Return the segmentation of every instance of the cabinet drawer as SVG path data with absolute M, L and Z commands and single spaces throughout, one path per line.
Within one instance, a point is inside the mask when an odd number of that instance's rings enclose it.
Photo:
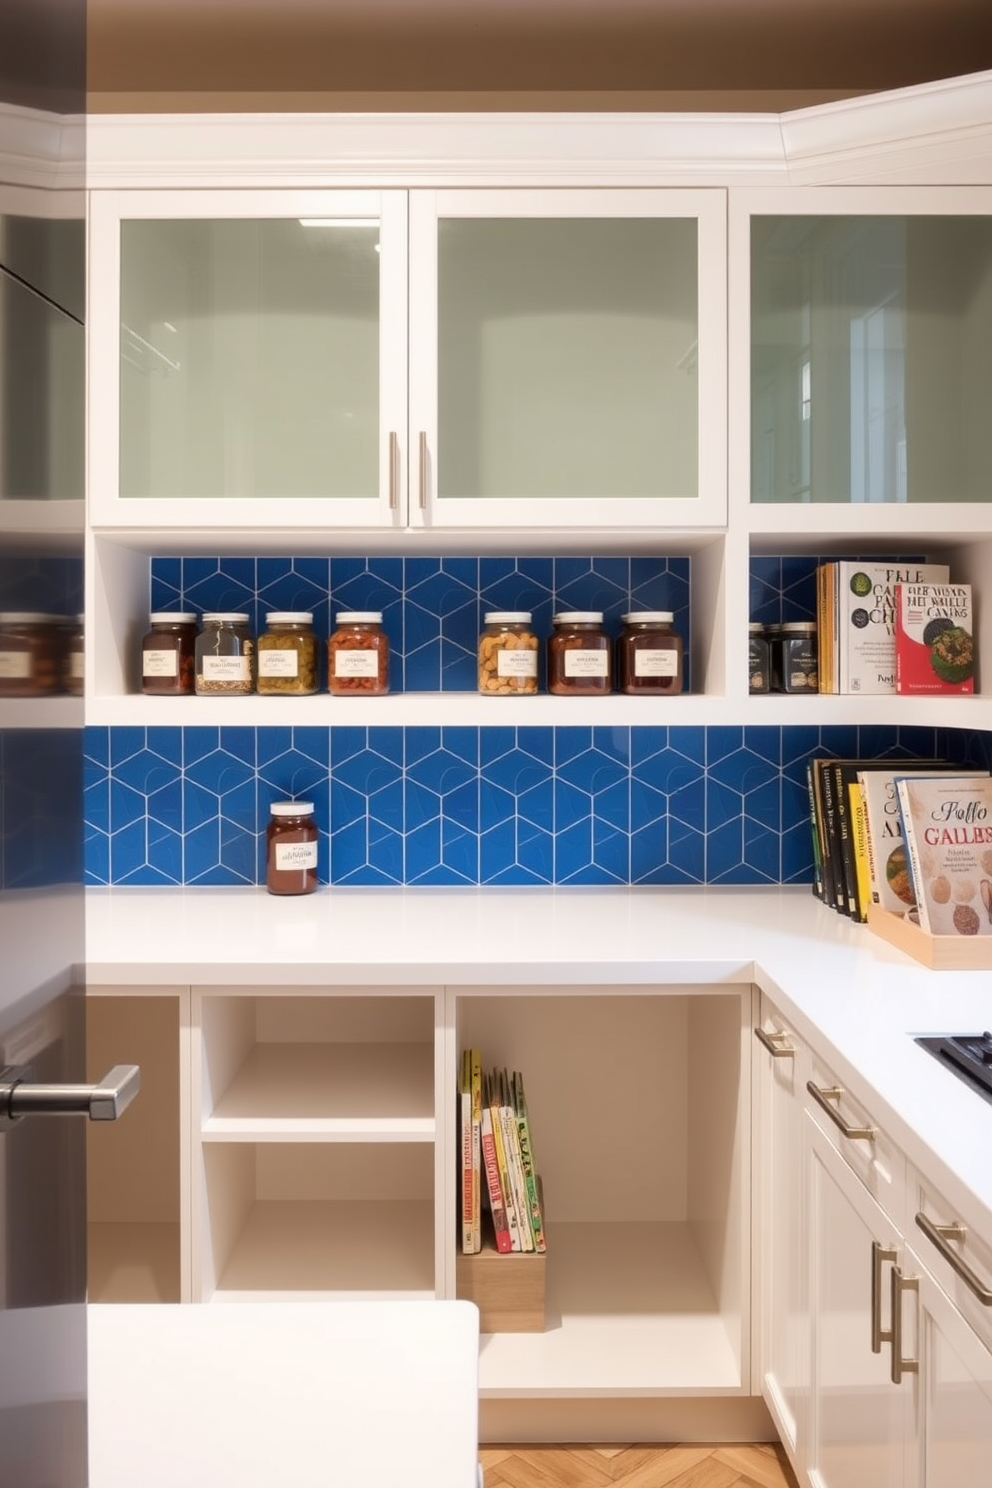
M 917 1255 L 935 1280 L 969 1322 L 986 1345 L 992 1349 L 992 1244 L 925 1178 L 913 1170 L 908 1194 L 907 1233 Z
M 813 1053 L 811 1064 L 811 1072 L 805 1086 L 807 1110 L 847 1164 L 894 1221 L 902 1227 L 904 1221 L 906 1188 L 906 1165 L 903 1155 L 879 1123 L 872 1111 L 856 1098 L 825 1062 Z

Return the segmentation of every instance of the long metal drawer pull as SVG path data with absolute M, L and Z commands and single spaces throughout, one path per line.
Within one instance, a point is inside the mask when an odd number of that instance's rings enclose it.
M 419 436 L 419 506 L 422 511 L 427 508 L 427 476 L 428 460 L 427 433 L 422 431 Z
M 874 1141 L 877 1135 L 877 1129 L 871 1126 L 855 1127 L 848 1124 L 831 1102 L 839 1100 L 845 1092 L 842 1087 L 829 1087 L 821 1090 L 812 1080 L 807 1082 L 807 1090 L 847 1139 Z
M 919 1374 L 919 1358 L 908 1359 L 903 1357 L 902 1324 L 902 1296 L 905 1291 L 919 1292 L 919 1277 L 905 1277 L 899 1266 L 894 1265 L 891 1278 L 891 1378 L 893 1383 L 897 1385 L 901 1383 L 904 1374 Z
M 139 1065 L 116 1065 L 96 1084 L 50 1083 L 36 1083 L 32 1081 L 30 1068 L 11 1066 L 0 1071 L 0 1127 L 28 1116 L 85 1116 L 92 1120 L 116 1120 L 139 1092 L 141 1082 Z
M 936 1225 L 924 1212 L 917 1212 L 915 1222 L 973 1294 L 985 1306 L 992 1306 L 992 1291 L 983 1284 L 965 1261 L 950 1245 L 951 1240 L 962 1242 L 967 1234 L 967 1228 L 963 1224 Z
M 782 1031 L 778 1031 L 769 1033 L 760 1027 L 756 1027 L 753 1034 L 773 1058 L 794 1057 L 796 1053 L 796 1049 L 794 1045 L 788 1042 L 789 1035 Z
M 882 1265 L 888 1262 L 895 1264 L 898 1258 L 898 1253 L 895 1249 L 885 1248 L 878 1242 L 872 1242 L 871 1305 L 871 1351 L 880 1355 L 883 1343 L 893 1341 L 893 1329 L 883 1330 L 881 1318 L 881 1300 L 882 1290 L 881 1275 Z
M 398 503 L 398 437 L 396 431 L 390 431 L 388 446 L 388 476 L 389 506 L 390 510 L 396 510 Z

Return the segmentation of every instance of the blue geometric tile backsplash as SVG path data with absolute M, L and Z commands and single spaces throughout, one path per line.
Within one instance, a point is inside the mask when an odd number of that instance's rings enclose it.
M 271 801 L 288 797 L 313 800 L 320 837 L 320 879 L 338 884 L 763 884 L 810 881 L 812 868 L 805 766 L 811 754 L 911 757 L 943 750 L 953 757 L 948 739 L 926 729 L 763 727 L 449 727 L 194 727 L 88 727 L 85 732 L 86 877 L 89 884 L 255 884 L 263 881 L 264 836 Z
M 192 727 L 89 727 L 86 732 L 86 880 L 92 884 L 255 884 L 264 881 L 264 840 L 271 801 L 288 797 L 313 800 L 319 832 L 319 878 L 326 883 L 364 885 L 758 884 L 811 881 L 812 864 L 805 766 L 812 754 L 911 758 L 938 752 L 950 759 L 986 764 L 988 737 L 916 729 L 768 727 Z M 257 629 L 270 609 L 312 609 L 318 635 L 325 636 L 338 609 L 381 609 L 392 646 L 392 691 L 475 690 L 477 634 L 485 609 L 531 609 L 538 635 L 546 635 L 558 608 L 602 609 L 612 630 L 627 609 L 672 609 L 688 653 L 690 560 L 664 557 L 417 557 L 152 558 L 150 570 L 150 609 L 247 609 Z M 750 577 L 750 614 L 768 620 L 813 617 L 815 557 L 754 557 Z

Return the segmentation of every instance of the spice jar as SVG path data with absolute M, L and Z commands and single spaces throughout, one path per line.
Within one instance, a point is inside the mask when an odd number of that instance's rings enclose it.
M 266 617 L 266 629 L 257 640 L 257 690 L 258 694 L 309 695 L 317 692 L 317 659 L 316 642 L 312 626 L 313 617 L 311 612 L 272 612 Z
M 142 692 L 151 695 L 191 695 L 194 691 L 195 650 L 197 634 L 196 615 L 191 612 L 152 612 L 149 618 L 150 628 L 141 642 Z
M 673 629 L 674 612 L 662 611 L 643 611 L 626 614 L 621 617 L 623 627 L 617 642 L 617 689 L 626 694 L 645 694 L 680 693 L 683 686 L 683 638 Z
M 389 691 L 389 640 L 381 626 L 382 612 L 340 612 L 336 618 L 336 627 L 327 641 L 328 691 L 333 695 L 362 694 L 367 695 L 382 695 Z
M 82 696 L 84 689 L 84 615 L 76 615 L 74 622 L 69 628 L 63 654 L 63 688 L 66 693 L 76 696 Z
M 202 616 L 202 628 L 195 641 L 195 691 L 197 695 L 246 695 L 253 693 L 255 678 L 255 645 L 248 623 L 249 615 L 243 612 L 207 612 Z
M 548 642 L 548 691 L 556 695 L 593 695 L 610 693 L 612 686 L 612 648 L 610 638 L 603 627 L 603 612 L 561 612 L 553 617 L 553 632 Z
M 12 612 L 0 612 L 0 697 L 13 698 L 40 697 L 58 693 L 62 685 L 62 638 L 61 617 L 43 612 Z
M 767 694 L 771 689 L 769 645 L 764 626 L 761 622 L 750 622 L 748 626 L 748 673 L 750 694 Z
M 314 806 L 309 802 L 283 801 L 271 803 L 269 821 L 266 832 L 266 886 L 269 893 L 276 895 L 299 895 L 311 893 L 317 888 L 318 832 L 313 816 Z
M 478 651 L 478 691 L 487 695 L 532 695 L 538 691 L 538 640 L 531 628 L 532 612 L 514 611 L 491 611 L 484 614 L 484 628 L 480 637 Z
M 778 690 L 785 693 L 801 693 L 818 692 L 818 663 L 817 630 L 815 622 L 786 622 L 779 627 L 774 638 L 773 675 Z

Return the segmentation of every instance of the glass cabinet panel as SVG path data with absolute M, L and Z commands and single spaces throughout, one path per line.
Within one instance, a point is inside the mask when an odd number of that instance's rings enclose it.
M 751 501 L 756 503 L 837 502 L 864 504 L 985 502 L 989 497 L 992 462 L 992 356 L 992 216 L 882 214 L 874 215 L 753 215 L 750 222 Z
M 377 497 L 379 482 L 379 229 L 378 220 L 315 218 L 283 220 L 143 220 L 121 222 L 120 420 L 120 495 L 174 498 Z
M 697 222 L 693 219 L 448 220 L 438 226 L 438 498 L 688 497 L 697 494 L 698 383 L 695 375 L 698 335 Z

